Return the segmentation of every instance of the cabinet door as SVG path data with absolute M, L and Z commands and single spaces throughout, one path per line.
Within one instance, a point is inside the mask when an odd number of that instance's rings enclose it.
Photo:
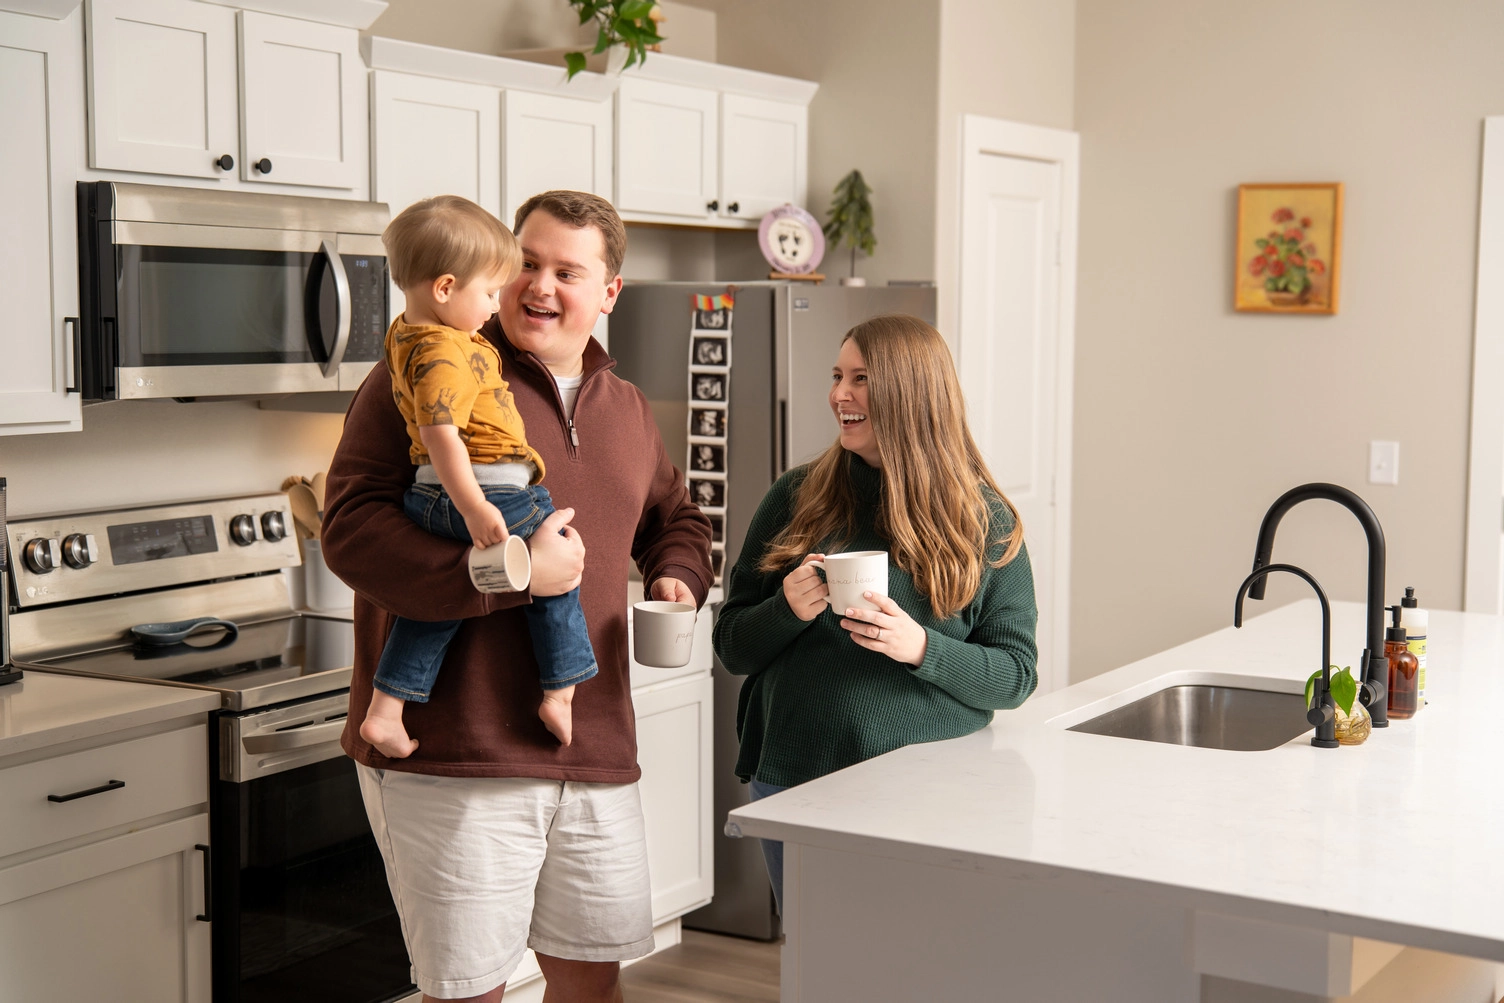
M 199 814 L 0 869 L 0 943 L 3 947 L 5 999 L 23 1000 L 149 1000 L 155 1003 L 208 1003 L 210 996 L 210 923 L 195 918 L 206 913 L 203 854 L 196 846 L 208 843 L 207 814 Z
M 441 194 L 455 194 L 468 198 L 494 214 L 500 214 L 500 94 L 496 88 L 387 71 L 371 73 L 373 186 L 373 200 L 386 203 L 393 217 L 416 200 Z M 393 283 L 389 300 L 393 319 L 405 308 L 401 291 Z M 428 136 L 443 136 L 442 154 L 421 139 Z
M 510 227 L 517 208 L 531 196 L 547 190 L 566 189 L 589 192 L 612 198 L 612 109 L 609 101 L 593 101 L 512 90 L 503 93 L 503 219 Z
M 81 397 L 68 391 L 74 362 L 71 343 L 78 311 L 74 181 L 82 166 L 80 144 L 83 128 L 81 15 L 77 12 L 60 21 L 0 12 L 0 161 L 0 298 L 8 315 L 0 339 L 0 434 L 76 430 L 81 427 Z
M 87 3 L 89 46 L 89 164 L 95 168 L 208 178 L 224 177 L 218 158 L 229 155 L 238 160 L 237 127 L 235 12 L 229 8 L 186 0 L 91 0 Z
M 733 218 L 757 219 L 787 202 L 803 208 L 807 194 L 807 107 L 723 93 L 721 97 L 721 154 L 720 215 Z
M 368 164 L 366 71 L 358 49 L 357 30 L 243 10 L 239 15 L 242 180 L 348 189 L 360 187 Z
M 617 208 L 622 211 L 661 214 L 710 221 L 716 212 L 708 206 L 717 199 L 717 93 L 711 90 L 659 82 L 623 78 L 617 92 L 616 145 Z
M 653 916 L 655 924 L 708 902 L 713 893 L 712 790 L 712 679 L 706 676 L 634 694 L 637 722 L 638 757 L 642 771 L 641 788 L 653 897 Z

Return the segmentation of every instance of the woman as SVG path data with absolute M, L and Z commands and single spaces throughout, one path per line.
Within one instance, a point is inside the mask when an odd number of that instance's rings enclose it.
M 1017 513 L 994 482 L 965 424 L 964 405 L 948 347 L 935 328 L 911 316 L 880 316 L 857 326 L 845 335 L 834 370 L 829 402 L 840 427 L 839 439 L 822 455 L 778 479 L 752 520 L 714 629 L 714 648 L 728 670 L 748 677 L 741 690 L 738 711 L 740 753 L 736 770 L 757 799 L 909 744 L 958 737 L 987 726 L 995 710 L 1017 708 L 1037 686 L 1033 581 Z M 881 610 L 826 610 L 827 587 L 812 562 L 833 551 L 880 550 L 889 552 L 889 596 L 865 593 Z M 780 912 L 782 904 L 782 844 L 764 840 L 763 847 Z

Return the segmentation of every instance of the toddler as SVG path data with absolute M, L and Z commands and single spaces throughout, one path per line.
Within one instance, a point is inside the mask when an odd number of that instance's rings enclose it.
M 485 209 L 459 196 L 439 196 L 414 203 L 393 219 L 383 234 L 392 277 L 406 298 L 406 307 L 386 334 L 385 355 L 396 403 L 405 420 L 417 479 L 403 499 L 408 515 L 431 533 L 470 542 L 479 549 L 498 544 L 512 534 L 527 538 L 554 509 L 543 480 L 544 461 L 528 444 L 495 348 L 477 331 L 499 308 L 499 294 L 521 270 L 521 252 L 511 232 Z M 427 702 L 448 645 L 462 621 L 419 621 L 396 618 L 375 674 L 373 695 L 359 734 L 385 757 L 406 758 L 418 747 L 401 722 L 405 701 Z M 570 743 L 573 687 L 598 673 L 577 590 L 556 596 L 537 596 L 525 607 L 544 694 L 538 716 L 564 746 Z

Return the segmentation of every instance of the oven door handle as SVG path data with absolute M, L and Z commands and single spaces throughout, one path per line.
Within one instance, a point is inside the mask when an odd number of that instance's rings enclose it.
M 337 740 L 345 729 L 345 718 L 318 724 L 265 735 L 246 736 L 241 740 L 246 754 L 259 754 L 288 751 L 318 745 Z
M 337 374 L 348 345 L 351 322 L 351 295 L 348 277 L 340 255 L 331 240 L 323 240 L 319 251 L 326 259 L 335 284 L 336 300 L 335 335 L 333 345 L 329 347 L 327 358 L 321 363 L 324 377 L 333 377 Z M 323 333 L 320 328 L 316 334 L 322 341 Z M 310 341 L 316 332 L 310 330 Z

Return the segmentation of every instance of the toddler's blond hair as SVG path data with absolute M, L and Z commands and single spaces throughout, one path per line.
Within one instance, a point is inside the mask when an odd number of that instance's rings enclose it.
M 504 273 L 508 282 L 521 268 L 521 250 L 511 231 L 493 215 L 470 200 L 454 195 L 441 195 L 414 202 L 389 223 L 381 238 L 386 249 L 391 277 L 399 288 L 408 289 L 451 273 L 460 286 L 480 274 Z

